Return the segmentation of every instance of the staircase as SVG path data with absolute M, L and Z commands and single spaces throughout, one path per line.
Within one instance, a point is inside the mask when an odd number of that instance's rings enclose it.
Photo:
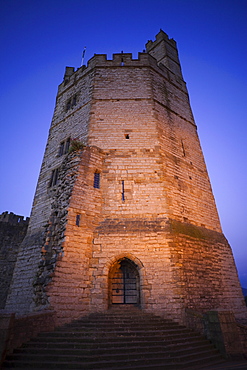
M 7 357 L 3 365 L 4 369 L 65 369 L 119 369 L 134 369 L 139 370 L 152 369 L 199 369 L 208 365 L 214 365 L 224 361 L 212 345 L 206 339 L 174 322 L 143 312 L 133 307 L 115 307 L 104 313 L 89 315 L 57 329 L 53 332 L 47 333 L 41 333 L 20 348 L 15 350 L 13 354 Z

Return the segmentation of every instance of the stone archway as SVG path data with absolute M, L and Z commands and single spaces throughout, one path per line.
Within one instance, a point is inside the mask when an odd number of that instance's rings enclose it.
M 140 304 L 140 278 L 138 270 L 138 266 L 131 260 L 125 257 L 126 258 L 122 258 L 115 263 L 110 270 L 109 275 L 109 299 L 110 305 L 127 305 L 129 304 L 139 306 Z

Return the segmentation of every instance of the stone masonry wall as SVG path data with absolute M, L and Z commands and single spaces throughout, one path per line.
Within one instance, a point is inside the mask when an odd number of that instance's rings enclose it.
M 73 139 L 77 139 L 85 144 L 87 143 L 88 127 L 91 103 L 92 86 L 92 81 L 93 75 L 92 71 L 85 71 L 82 67 L 79 72 L 73 76 L 73 84 L 70 80 L 69 84 L 65 84 L 62 91 L 59 90 L 56 101 L 56 105 L 49 133 L 48 139 L 38 182 L 32 210 L 29 232 L 34 233 L 46 224 L 50 215 L 51 209 L 52 198 L 56 189 L 55 187 L 49 187 L 49 184 L 53 170 L 60 167 L 64 159 L 65 154 L 59 156 L 59 150 L 61 142 L 65 141 L 69 138 Z M 67 110 L 67 101 L 76 95 L 76 104 Z
M 21 246 L 15 268 L 9 296 L 6 303 L 6 309 L 21 314 L 25 314 L 37 308 L 33 299 L 34 290 L 33 283 L 39 270 L 41 251 L 44 241 L 45 234 L 52 210 L 52 204 L 57 190 L 56 186 L 49 186 L 53 170 L 59 169 L 64 160 L 66 153 L 59 155 L 60 144 L 69 138 L 73 139 L 77 139 L 85 143 L 87 140 L 87 135 L 91 100 L 92 80 L 92 69 L 87 69 L 81 68 L 68 83 L 63 82 L 59 89 L 54 113 L 39 177 L 36 190 L 27 234 Z M 67 101 L 73 97 L 76 91 L 77 97 L 76 104 L 67 110 Z
M 167 317 L 171 318 L 184 324 L 186 323 L 185 313 L 187 309 L 203 313 L 209 310 L 216 309 L 232 310 L 238 320 L 246 319 L 246 309 L 240 290 L 237 273 L 229 246 L 222 234 L 199 227 L 177 221 L 162 218 L 151 221 L 147 219 L 123 220 L 109 220 L 100 224 L 93 242 L 94 278 L 101 290 L 101 295 L 92 297 L 97 303 L 97 309 L 105 307 L 105 300 L 109 305 L 108 278 L 110 267 L 116 260 L 125 257 L 138 262 L 140 266 L 139 272 L 141 283 L 141 307 L 146 310 Z M 226 260 L 232 262 L 226 265 Z
M 15 265 L 20 245 L 25 236 L 27 229 L 29 220 L 27 217 L 26 221 L 23 216 L 19 216 L 12 213 L 5 212 L 0 215 L 0 241 L 1 239 L 0 248 L 0 309 L 4 309 L 9 289 L 9 287 L 12 279 L 14 267 Z
M 221 228 L 189 101 L 188 93 L 182 76 L 175 42 L 161 31 L 156 37 L 156 41 L 147 43 L 147 52 L 139 53 L 137 60 L 127 53 L 114 54 L 112 60 L 107 60 L 106 55 L 96 55 L 84 66 L 76 70 L 67 66 L 63 83 L 59 86 L 55 109 L 32 210 L 30 226 L 17 261 L 11 292 L 7 302 L 8 307 L 23 312 L 49 307 L 56 311 L 56 324 L 61 324 L 88 313 L 105 309 L 110 305 L 109 290 L 109 274 L 114 264 L 122 258 L 128 258 L 136 264 L 140 278 L 141 308 L 184 322 L 186 309 L 203 311 L 218 308 L 231 308 L 239 319 L 247 316 L 233 258 L 228 244 L 221 232 Z M 80 156 L 60 153 L 61 144 L 69 138 L 81 140 L 86 146 Z M 52 172 L 57 169 L 60 174 L 55 185 L 50 183 Z M 94 188 L 94 175 L 96 171 L 100 177 L 100 188 Z
M 71 152 L 64 160 L 61 166 L 56 191 L 53 197 L 52 209 L 46 229 L 44 239 L 44 243 L 40 255 L 40 260 L 35 278 L 33 282 L 34 290 L 34 296 L 33 298 L 36 309 L 44 309 L 50 306 L 49 299 L 46 293 L 46 288 L 51 281 L 54 274 L 54 271 L 59 260 L 61 260 L 64 254 L 63 245 L 67 221 L 68 207 L 70 201 L 71 195 L 78 173 L 78 168 L 81 158 L 83 149 Z
M 141 54 L 140 63 L 134 69 L 129 54 L 115 55 L 114 63 L 120 56 L 123 63 L 115 66 L 111 61 L 98 58 L 95 68 L 95 74 L 91 120 L 89 128 L 89 143 L 109 151 L 107 162 L 108 167 L 104 175 L 112 188 L 105 195 L 108 201 L 104 209 L 109 214 L 125 214 L 125 217 L 132 217 L 136 214 L 155 214 L 164 215 L 211 229 L 221 231 L 220 224 L 211 187 L 202 153 L 196 128 L 190 106 L 187 89 L 183 80 L 175 78 L 174 74 L 162 65 L 158 67 L 149 55 Z M 125 181 L 126 191 L 126 202 L 119 205 L 119 198 L 115 193 L 121 194 L 121 181 Z
M 66 227 L 62 227 L 60 250 L 63 249 L 57 261 L 51 280 L 45 289 L 46 293 L 49 298 L 50 307 L 56 311 L 57 321 L 60 324 L 69 321 L 74 318 L 78 318 L 90 312 L 90 303 L 92 291 L 91 278 L 92 273 L 91 268 L 93 231 L 98 224 L 101 217 L 101 205 L 102 203 L 101 190 L 93 187 L 95 171 L 102 172 L 102 162 L 104 155 L 99 149 L 86 147 L 82 153 L 71 195 L 62 206 L 63 212 L 66 212 Z M 67 186 L 65 180 L 60 183 L 61 194 Z M 67 169 L 67 174 L 64 174 L 64 179 L 69 176 L 70 168 L 68 164 Z M 60 245 L 54 241 L 53 249 Z M 59 207 L 53 210 L 59 211 Z

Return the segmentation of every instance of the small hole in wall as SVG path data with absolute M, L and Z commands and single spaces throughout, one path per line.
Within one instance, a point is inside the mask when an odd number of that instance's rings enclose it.
M 129 137 L 130 139 L 129 134 L 125 134 L 125 139 L 129 139 Z
M 192 179 L 191 175 L 190 177 L 189 175 L 189 179 Z

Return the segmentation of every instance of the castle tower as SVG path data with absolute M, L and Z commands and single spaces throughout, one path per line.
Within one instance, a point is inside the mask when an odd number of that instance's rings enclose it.
M 101 311 L 115 304 L 135 304 L 145 310 L 157 313 L 183 323 L 188 309 L 201 313 L 215 309 L 230 309 L 238 320 L 246 318 L 246 310 L 231 249 L 222 232 L 190 104 L 186 85 L 183 79 L 175 41 L 160 31 L 155 40 L 146 43 L 146 52 L 140 53 L 137 60 L 127 53 L 114 54 L 112 60 L 107 60 L 106 55 L 94 55 L 87 64 L 76 70 L 67 66 L 63 82 L 59 85 L 55 108 L 34 201 L 27 235 L 21 247 L 6 308 L 21 314 L 49 308 L 56 310 L 57 323 L 67 322 L 90 312 Z

